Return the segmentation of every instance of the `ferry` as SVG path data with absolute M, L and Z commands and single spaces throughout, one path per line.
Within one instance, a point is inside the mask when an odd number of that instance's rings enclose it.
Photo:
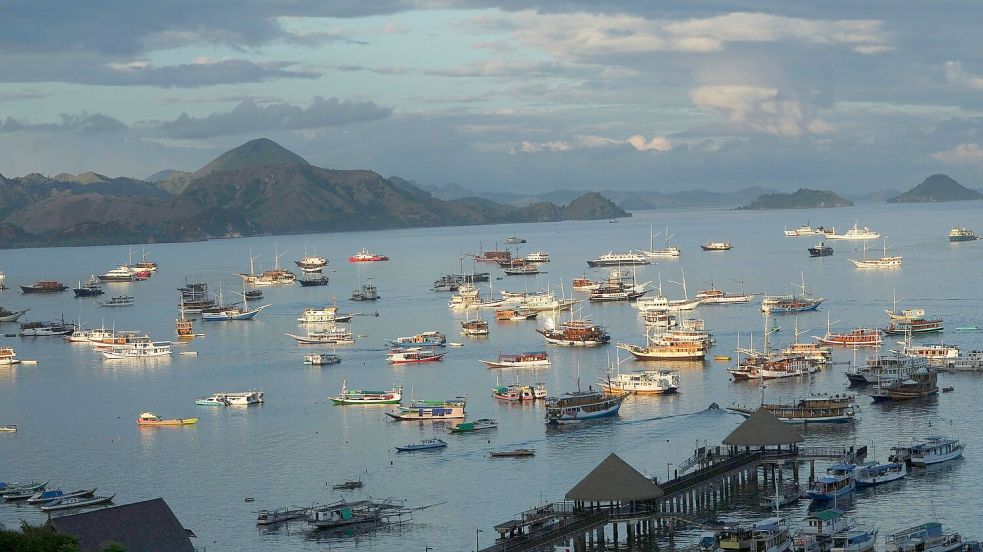
M 818 501 L 829 501 L 854 491 L 856 487 L 856 483 L 853 476 L 855 465 L 848 463 L 838 463 L 826 469 L 826 475 L 820 477 L 811 484 L 808 491 L 808 495 L 810 499 Z
M 634 373 L 618 373 L 609 378 L 601 378 L 598 383 L 605 392 L 613 394 L 659 395 L 677 393 L 679 386 L 679 372 L 675 370 L 648 370 Z
M 136 420 L 137 426 L 171 426 L 192 425 L 197 423 L 199 419 L 197 418 L 188 418 L 164 419 L 150 412 L 142 412 Z
M 584 420 L 616 415 L 627 394 L 609 394 L 595 390 L 578 391 L 547 399 L 546 408 L 546 423 L 552 425 L 575 423 Z
M 26 309 L 18 311 L 11 311 L 4 308 L 5 307 L 0 306 L 0 322 L 15 322 L 23 315 L 31 309 Z
M 419 347 L 412 348 L 394 348 L 387 354 L 386 361 L 392 364 L 398 364 L 419 363 L 440 361 L 446 353 L 438 353 L 432 349 L 426 350 Z
M 399 337 L 387 341 L 392 346 L 401 348 L 426 346 L 430 347 L 439 346 L 446 346 L 446 336 L 438 331 L 428 331 L 408 337 Z
M 335 405 L 366 404 L 400 404 L 402 397 L 402 386 L 398 386 L 394 384 L 392 389 L 388 391 L 380 391 L 349 389 L 347 386 L 347 380 L 343 380 L 343 385 L 340 394 L 329 398 Z
M 807 249 L 811 257 L 818 257 L 829 256 L 833 255 L 834 251 L 832 247 L 825 244 L 825 242 L 821 242 L 816 245 Z
M 311 307 L 305 308 L 297 319 L 298 323 L 305 324 L 315 324 L 330 323 L 349 322 L 352 318 L 352 314 L 343 314 L 339 313 L 337 307 L 332 306 L 328 307 Z
M 867 227 L 859 228 L 858 223 L 855 223 L 853 227 L 844 234 L 841 235 L 833 233 L 825 235 L 827 239 L 840 240 L 868 240 L 880 238 L 880 234 Z
M 790 423 L 846 423 L 854 420 L 857 412 L 857 408 L 854 403 L 855 397 L 851 395 L 838 395 L 816 395 L 800 399 L 794 403 L 762 403 L 759 407 L 767 410 L 783 422 Z M 749 418 L 758 409 L 740 405 L 733 405 L 727 409 Z
M 464 419 L 467 397 L 459 397 L 451 400 L 426 400 L 414 401 L 408 406 L 400 406 L 395 411 L 384 413 L 391 418 L 400 421 L 423 420 Z
M 964 227 L 954 227 L 948 234 L 948 238 L 950 242 L 955 242 L 974 241 L 980 239 L 978 235 L 973 231 Z
M 632 251 L 617 253 L 611 252 L 602 255 L 594 259 L 587 260 L 587 264 L 591 267 L 610 267 L 640 265 L 647 265 L 652 263 L 643 254 Z
M 388 261 L 389 259 L 387 256 L 371 253 L 367 249 L 363 248 L 357 253 L 348 257 L 349 262 L 355 263 L 364 262 L 373 262 Z
M 714 242 L 710 241 L 705 243 L 700 246 L 704 251 L 727 251 L 733 248 L 733 245 L 729 242 Z
M 963 542 L 959 533 L 952 531 L 943 531 L 943 525 L 938 522 L 929 522 L 885 536 L 884 552 L 954 552 L 963 548 Z
M 547 343 L 568 346 L 580 346 L 589 347 L 602 345 L 610 342 L 610 336 L 604 327 L 593 323 L 588 319 L 566 321 L 555 328 L 536 328 L 537 332 L 543 335 Z
M 517 354 L 499 354 L 496 361 L 479 360 L 490 368 L 533 368 L 550 366 L 551 363 L 547 352 L 543 351 L 525 352 Z

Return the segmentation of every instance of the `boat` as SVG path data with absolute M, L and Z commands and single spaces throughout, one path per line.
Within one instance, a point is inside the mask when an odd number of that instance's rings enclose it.
M 521 311 L 534 312 L 556 311 L 571 310 L 573 305 L 580 301 L 573 299 L 558 298 L 553 292 L 544 292 L 525 296 L 519 304 Z
M 829 256 L 833 255 L 834 251 L 832 247 L 828 245 L 823 242 L 821 242 L 816 245 L 807 249 L 811 257 L 818 257 Z
M 138 359 L 170 356 L 172 353 L 172 344 L 168 341 L 152 341 L 148 338 L 133 341 L 124 345 L 112 345 L 110 350 L 105 350 L 101 351 L 104 358 L 109 360 L 132 359 Z
M 842 235 L 833 233 L 827 234 L 825 239 L 840 240 L 868 240 L 880 238 L 880 234 L 867 227 L 860 228 L 856 222 L 855 225 Z
M 864 241 L 863 254 L 863 259 L 849 259 L 857 268 L 866 269 L 900 268 L 903 260 L 901 256 L 888 256 L 887 253 L 886 238 L 884 239 L 883 254 L 882 258 L 873 259 L 869 259 L 866 254 L 868 244 Z
M 506 250 L 494 250 L 486 251 L 482 250 L 479 254 L 473 256 L 475 262 L 482 262 L 499 263 L 504 260 L 507 261 L 511 260 L 512 256 L 510 251 Z
M 674 327 L 678 326 L 678 319 L 676 314 L 665 311 L 650 310 L 641 312 L 644 323 L 646 327 L 653 327 L 664 331 Z
M 873 552 L 876 548 L 876 543 L 878 530 L 874 529 L 852 528 L 833 535 L 831 541 L 829 552 Z
M 302 259 L 294 261 L 296 266 L 306 273 L 319 273 L 328 263 L 328 259 L 324 257 L 313 255 L 305 255 Z
M 805 524 L 796 532 L 794 539 L 793 552 L 820 552 L 828 550 L 832 535 L 848 529 L 852 524 L 843 511 L 835 508 L 830 508 L 812 513 L 805 518 Z
M 179 305 L 179 309 L 182 314 L 190 314 L 199 313 L 206 309 L 216 306 L 216 302 L 208 296 L 208 288 L 206 283 L 194 282 L 196 283 L 188 283 L 183 287 L 178 289 L 180 294 Z
M 518 235 L 514 234 L 505 240 L 505 243 L 510 245 L 526 243 L 526 240 L 517 236 Z
M 273 269 L 265 271 L 260 274 L 255 274 L 253 262 L 257 257 L 250 255 L 250 269 L 249 273 L 241 273 L 239 274 L 245 284 L 249 284 L 255 286 L 281 286 L 294 284 L 297 280 L 296 275 L 290 271 L 279 266 L 279 260 L 286 252 L 279 254 L 275 247 L 275 260 Z
M 341 326 L 332 326 L 325 329 L 310 331 L 304 336 L 287 333 L 285 334 L 302 344 L 354 344 L 353 332 L 349 329 Z
M 533 385 L 524 385 L 517 382 L 515 383 L 503 386 L 499 385 L 492 388 L 492 397 L 496 399 L 512 402 L 534 401 L 538 399 L 545 399 L 548 393 L 545 382 L 539 382 Z
M 127 267 L 136 274 L 153 274 L 158 270 L 158 266 L 156 262 L 146 260 L 150 252 L 142 252 L 141 261 L 137 263 L 132 263 L 132 249 L 130 249 Z
M 133 296 L 126 295 L 122 295 L 120 296 L 112 296 L 109 300 L 100 302 L 98 303 L 100 307 L 114 307 L 133 306 L 135 301 Z
M 923 467 L 956 459 L 962 456 L 965 445 L 958 440 L 939 436 L 931 436 L 919 441 L 913 441 L 909 446 L 905 447 L 906 451 L 899 460 L 907 462 L 914 466 Z
M 47 486 L 48 481 L 40 482 L 22 483 L 18 482 L 6 483 L 0 483 L 0 496 L 5 496 L 11 494 L 15 494 L 34 493 L 40 490 L 44 490 Z
M 756 407 L 751 407 L 739 405 L 733 405 L 727 409 L 745 417 L 749 417 L 759 408 L 764 408 L 780 420 L 787 423 L 843 423 L 853 421 L 858 411 L 854 395 L 815 395 L 803 398 L 793 403 L 763 403 Z
M 948 238 L 950 242 L 955 242 L 974 241 L 980 238 L 971 230 L 964 227 L 954 227 L 948 234 Z
M 835 234 L 835 228 L 827 228 L 820 226 L 817 228 L 813 228 L 808 222 L 796 229 L 790 230 L 786 227 L 783 234 L 788 237 L 797 237 L 817 235 L 826 236 L 826 235 Z
M 830 345 L 836 345 L 852 347 L 860 347 L 867 346 L 880 347 L 882 343 L 881 331 L 874 328 L 857 328 L 844 333 L 833 333 L 828 325 L 828 330 L 826 334 L 822 336 L 812 336 L 818 341 L 823 344 Z
M 610 267 L 640 265 L 647 265 L 652 263 L 644 255 L 638 252 L 630 251 L 626 252 L 618 253 L 611 252 L 602 255 L 594 259 L 587 260 L 587 264 L 591 267 Z
M 900 378 L 894 378 L 877 383 L 870 394 L 871 398 L 876 402 L 904 400 L 916 399 L 938 394 L 939 390 L 937 383 L 937 373 L 934 368 L 926 365 L 915 370 Z
M 50 503 L 56 500 L 67 498 L 85 498 L 92 497 L 97 489 L 82 489 L 66 493 L 59 489 L 54 490 L 40 491 L 35 493 L 27 499 L 27 504 L 34 505 Z
M 394 339 L 387 340 L 390 345 L 394 347 L 403 347 L 442 346 L 446 346 L 446 336 L 438 331 L 426 331 L 416 335 L 407 337 L 398 337 Z
M 795 295 L 765 296 L 762 301 L 761 308 L 762 312 L 775 313 L 801 312 L 815 310 L 826 300 L 821 297 L 816 297 L 806 292 L 803 275 L 801 284 L 793 284 L 800 288 L 800 293 Z
M 202 406 L 229 406 L 229 401 L 224 394 L 218 393 L 209 396 L 200 398 L 195 400 L 195 405 Z
M 353 263 L 368 262 L 373 262 L 388 261 L 389 259 L 387 256 L 371 253 L 363 247 L 359 252 L 353 255 L 349 256 L 348 260 Z
M 524 263 L 546 263 L 550 262 L 550 254 L 545 251 L 538 251 L 527 254 L 524 258 Z
M 332 486 L 332 490 L 355 490 L 364 487 L 364 483 L 360 480 L 348 480 L 340 484 L 336 484 Z
M 179 340 L 186 342 L 196 337 L 193 325 L 193 321 L 185 318 L 185 311 L 183 308 L 179 307 L 180 318 L 175 320 L 175 329 Z
M 99 280 L 106 282 L 132 282 L 136 280 L 135 273 L 126 265 L 120 265 L 115 268 L 105 273 L 98 276 Z
M 0 432 L 9 433 L 16 433 L 17 431 L 17 426 L 13 424 L 5 424 L 7 425 L 0 426 Z
M 31 285 L 21 285 L 19 286 L 24 294 L 31 293 L 53 293 L 62 292 L 68 289 L 68 287 L 60 282 L 40 280 Z
M 173 426 L 192 425 L 197 423 L 199 419 L 197 418 L 184 418 L 164 419 L 151 412 L 143 412 L 136 420 L 137 426 Z
M 246 291 L 244 295 L 246 300 L 258 300 L 264 297 L 263 290 L 256 288 L 252 289 Z
M 557 397 L 547 398 L 546 407 L 546 423 L 552 425 L 575 423 L 585 420 L 617 415 L 621 405 L 628 395 L 624 393 L 608 393 L 601 391 L 596 391 L 591 388 L 587 391 L 580 391 L 578 379 L 578 391 L 567 393 Z
M 898 350 L 891 354 L 875 356 L 867 359 L 863 365 L 856 365 L 852 370 L 845 372 L 852 385 L 862 385 L 884 383 L 900 380 L 909 374 L 928 366 L 927 359 L 904 354 Z
M 0 322 L 15 322 L 22 316 L 31 309 L 26 309 L 18 311 L 11 311 L 0 306 Z
M 513 264 L 503 269 L 503 272 L 507 275 L 536 275 L 542 273 L 535 264 L 527 264 L 517 265 Z
M 884 311 L 889 317 L 891 321 L 888 327 L 883 330 L 888 334 L 904 334 L 925 333 L 943 331 L 944 324 L 942 319 L 926 319 L 924 309 L 905 309 L 899 312 L 897 310 L 897 301 L 895 298 L 895 308 L 891 311 Z
M 809 488 L 808 493 L 809 498 L 816 501 L 829 501 L 854 491 L 856 487 L 856 483 L 853 477 L 853 473 L 856 466 L 850 463 L 840 462 L 831 466 L 826 470 L 826 474 L 813 481 Z
M 656 249 L 654 246 L 654 239 L 660 234 L 653 233 L 651 224 L 650 227 L 650 250 L 641 250 L 640 252 L 647 257 L 652 258 L 678 258 L 681 254 L 681 250 L 677 247 L 669 245 L 669 240 L 675 235 L 669 233 L 668 225 L 666 226 L 665 237 L 665 248 Z
M 296 519 L 306 519 L 311 508 L 281 508 L 272 510 L 261 510 L 257 512 L 257 525 L 272 525 Z
M 343 385 L 340 394 L 329 398 L 335 405 L 366 404 L 400 404 L 402 397 L 402 386 L 398 386 L 394 384 L 392 389 L 388 391 L 380 391 L 351 389 L 347 387 L 347 380 L 343 380 Z
M 461 334 L 467 336 L 483 336 L 489 334 L 489 326 L 487 321 L 482 319 L 470 319 L 460 321 L 462 327 Z
M 384 413 L 391 418 L 400 421 L 426 420 L 464 419 L 467 397 L 459 397 L 451 400 L 424 400 L 412 401 L 410 405 L 398 407 L 395 411 Z
M 490 458 L 518 458 L 535 456 L 535 450 L 520 448 L 507 451 L 494 451 L 490 453 Z
M 884 463 L 870 462 L 858 466 L 854 472 L 857 487 L 868 487 L 886 483 L 904 478 L 908 472 L 906 463 L 889 461 Z
M 353 315 L 339 313 L 337 307 L 333 306 L 327 306 L 325 307 L 309 307 L 305 308 L 297 319 L 298 322 L 304 324 L 322 324 L 329 323 L 349 322 Z
M 412 452 L 426 450 L 433 450 L 442 449 L 447 447 L 447 443 L 440 439 L 429 439 L 416 444 L 411 444 L 395 447 L 398 452 Z
M 116 494 L 110 496 L 83 498 L 84 497 L 65 498 L 56 500 L 41 506 L 40 511 L 45 512 L 84 508 L 92 506 L 111 503 Z
M 707 353 L 707 347 L 702 342 L 671 339 L 662 336 L 654 336 L 648 333 L 645 346 L 624 343 L 620 342 L 616 344 L 617 348 L 625 350 L 637 359 L 642 361 L 663 360 L 703 360 Z
M 653 395 L 672 394 L 677 392 L 679 387 L 679 370 L 664 370 L 647 370 L 639 372 L 623 373 L 618 373 L 606 378 L 599 379 L 597 383 L 606 393 L 619 394 L 623 393 L 641 395 Z
M 85 282 L 78 281 L 78 287 L 72 289 L 76 297 L 88 297 L 101 295 L 104 293 L 101 282 L 94 274 Z
M 610 341 L 610 336 L 602 326 L 593 323 L 588 319 L 576 319 L 561 324 L 555 328 L 547 327 L 535 329 L 537 332 L 543 335 L 547 343 L 568 346 L 580 346 L 589 347 L 602 345 Z
M 929 522 L 893 533 L 885 537 L 884 552 L 954 552 L 963 548 L 963 542 L 959 533 L 952 531 L 944 531 L 942 523 L 938 522 Z
M 479 360 L 490 368 L 532 368 L 544 366 L 550 366 L 551 363 L 547 352 L 543 351 L 526 352 L 515 354 L 499 354 L 497 360 L 492 361 L 486 360 Z
M 695 297 L 701 304 L 714 305 L 739 304 L 744 304 L 748 303 L 754 298 L 756 294 L 746 294 L 743 290 L 743 281 L 742 284 L 742 290 L 739 294 L 725 292 L 715 288 L 711 281 L 708 289 L 699 290 Z
M 341 362 L 341 358 L 337 354 L 317 353 L 304 356 L 304 364 L 317 366 L 326 365 L 337 364 Z
M 361 285 L 358 289 L 354 290 L 352 295 L 351 300 L 356 301 L 372 301 L 380 299 L 376 286 L 371 283 L 371 279 L 366 283 Z
M 246 392 L 236 392 L 220 393 L 228 402 L 228 406 L 246 406 L 256 404 L 263 404 L 265 401 L 264 392 L 254 389 Z
M 16 354 L 13 348 L 5 346 L 0 346 L 0 365 L 11 365 L 20 363 L 20 360 L 16 359 Z
M 600 281 L 595 281 L 587 277 L 585 273 L 583 275 L 572 280 L 572 289 L 575 291 L 592 291 L 604 283 Z
M 386 359 L 388 363 L 395 364 L 419 363 L 440 361 L 446 353 L 438 353 L 433 348 L 425 349 L 417 347 L 411 348 L 394 348 L 387 354 Z
M 699 545 L 701 551 L 756 552 L 790 552 L 793 543 L 786 524 L 778 517 L 772 517 L 750 524 L 743 524 L 727 526 L 715 533 L 709 532 L 702 534 Z
M 271 306 L 269 304 L 251 309 L 248 308 L 248 303 L 244 302 L 243 307 L 233 306 L 225 306 L 215 309 L 211 309 L 202 312 L 202 321 L 233 321 L 252 320 L 263 310 Z
M 636 284 L 634 275 L 626 275 L 620 271 L 616 270 L 611 272 L 608 279 L 590 291 L 589 302 L 635 301 L 643 296 L 648 292 L 644 289 L 649 283 Z
M 703 251 L 727 251 L 733 248 L 733 245 L 729 242 L 716 242 L 710 241 L 705 243 L 700 246 Z
M 62 322 L 35 322 L 21 323 L 20 328 L 19 335 L 23 337 L 40 337 L 63 336 L 71 334 L 74 330 L 74 326 L 61 321 Z
M 535 319 L 539 313 L 535 311 L 529 311 L 521 309 L 510 308 L 500 309 L 495 311 L 496 321 L 515 321 Z
M 383 519 L 383 509 L 396 508 L 388 503 L 379 503 L 371 501 L 346 502 L 342 501 L 334 504 L 312 508 L 308 515 L 308 523 L 314 528 L 320 530 L 337 530 L 348 529 L 363 524 L 381 524 Z
M 316 277 L 309 275 L 312 273 L 306 273 L 297 281 L 304 287 L 325 286 L 329 284 L 329 276 L 320 276 Z
M 473 421 L 455 424 L 448 428 L 448 433 L 472 433 L 497 429 L 498 425 L 494 419 L 488 419 L 484 418 Z

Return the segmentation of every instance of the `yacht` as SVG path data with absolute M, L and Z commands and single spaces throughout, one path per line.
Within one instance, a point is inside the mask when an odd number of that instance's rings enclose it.
M 844 234 L 840 235 L 835 233 L 826 235 L 826 239 L 841 240 L 865 240 L 876 239 L 880 237 L 880 234 L 867 227 L 860 228 L 856 222 L 853 227 Z
M 528 254 L 523 260 L 527 263 L 546 263 L 550 262 L 550 256 L 548 252 L 542 251 L 534 252 Z
M 950 242 L 974 241 L 980 238 L 971 230 L 964 227 L 954 227 L 948 234 L 948 238 Z
M 611 252 L 602 255 L 594 259 L 588 260 L 587 263 L 590 267 L 604 267 L 619 266 L 642 265 L 647 265 L 652 263 L 644 255 L 638 252 L 628 251 L 629 252 L 617 253 Z
M 131 282 L 136 279 L 135 275 L 127 265 L 119 265 L 119 266 L 111 270 L 104 274 L 97 276 L 101 281 L 114 282 Z

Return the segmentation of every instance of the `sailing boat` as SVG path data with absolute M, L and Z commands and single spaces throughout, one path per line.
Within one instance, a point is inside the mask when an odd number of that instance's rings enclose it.
M 902 262 L 902 256 L 887 256 L 886 235 L 883 241 L 883 256 L 878 259 L 868 259 L 867 254 L 867 242 L 865 241 L 863 245 L 863 260 L 849 259 L 857 268 L 864 269 L 901 268 Z
M 640 252 L 647 257 L 652 258 L 678 258 L 681 253 L 680 249 L 677 247 L 669 245 L 669 241 L 675 234 L 669 234 L 668 224 L 666 227 L 665 234 L 665 247 L 660 249 L 655 249 L 654 244 L 654 240 L 660 233 L 653 233 L 653 228 L 650 224 L 650 250 L 641 250 Z
M 179 311 L 180 313 L 180 318 L 176 320 L 176 330 L 179 340 L 184 341 L 188 341 L 196 337 L 193 327 L 193 321 L 185 318 L 185 311 L 183 298 L 181 299 Z
M 256 275 L 253 271 L 253 263 L 254 257 L 250 256 L 250 274 L 240 274 L 244 282 L 258 286 L 268 286 L 291 285 L 295 283 L 297 279 L 295 274 L 288 270 L 280 268 L 279 263 L 279 259 L 288 252 L 278 253 L 275 246 L 275 265 L 273 270 L 265 271 L 261 275 Z
M 212 311 L 202 311 L 202 317 L 203 321 L 222 321 L 245 320 L 252 320 L 260 312 L 271 305 L 267 304 L 253 309 L 249 309 L 244 282 L 242 293 L 232 292 L 243 297 L 243 309 L 236 306 L 230 306 Z

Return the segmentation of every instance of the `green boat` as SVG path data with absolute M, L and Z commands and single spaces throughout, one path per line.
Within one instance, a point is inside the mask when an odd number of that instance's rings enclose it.
M 329 398 L 335 405 L 362 404 L 400 404 L 402 396 L 402 386 L 398 386 L 394 385 L 392 390 L 388 391 L 362 390 L 349 389 L 345 380 L 340 394 Z
M 469 433 L 497 429 L 497 422 L 493 419 L 479 419 L 472 422 L 465 422 L 457 424 L 449 428 L 449 433 Z

